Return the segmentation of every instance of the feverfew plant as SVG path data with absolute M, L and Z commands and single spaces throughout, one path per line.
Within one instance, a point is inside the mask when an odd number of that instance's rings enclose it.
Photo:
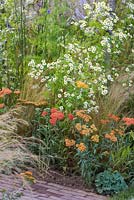
M 65 54 L 55 61 L 51 63 L 47 63 L 43 60 L 40 64 L 35 64 L 34 60 L 29 63 L 29 65 L 32 69 L 29 75 L 34 78 L 38 79 L 42 82 L 46 83 L 46 87 L 49 92 L 51 101 L 50 103 L 58 107 L 63 110 L 64 109 L 72 111 L 72 110 L 77 109 L 84 108 L 89 112 L 93 111 L 98 112 L 99 108 L 97 104 L 97 99 L 104 96 L 108 94 L 109 90 L 109 86 L 112 84 L 124 69 L 126 74 L 128 74 L 131 72 L 131 66 L 125 66 L 121 67 L 118 61 L 122 52 L 123 44 L 125 41 L 132 38 L 132 36 L 129 32 L 128 28 L 129 24 L 128 23 L 126 27 L 126 20 L 120 20 L 116 14 L 107 6 L 105 2 L 97 2 L 99 3 L 94 3 L 92 8 L 89 4 L 84 4 L 84 8 L 86 14 L 84 19 L 77 21 L 71 21 L 71 27 L 72 35 L 74 35 L 72 38 L 72 42 L 65 46 Z M 128 13 L 133 12 L 132 6 L 133 4 L 131 2 L 131 6 L 127 4 Z M 128 86 L 132 86 L 132 79 L 130 85 Z M 72 34 L 75 32 L 78 35 Z

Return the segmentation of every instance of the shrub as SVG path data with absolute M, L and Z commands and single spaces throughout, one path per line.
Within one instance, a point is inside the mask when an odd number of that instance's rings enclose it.
M 43 59 L 38 65 L 33 60 L 28 64 L 31 68 L 31 72 L 29 74 L 31 77 L 39 81 L 46 83 L 46 88 L 49 92 L 48 100 L 51 106 L 56 106 L 65 110 L 72 111 L 76 109 L 85 109 L 89 112 L 99 112 L 99 107 L 98 102 L 100 98 L 104 100 L 109 91 L 109 87 L 117 78 L 121 74 L 125 71 L 127 78 L 125 81 L 128 87 L 127 88 L 131 87 L 133 81 L 128 77 L 132 69 L 133 71 L 133 63 L 123 65 L 119 63 L 120 61 L 120 57 L 124 47 L 123 45 L 127 40 L 132 39 L 132 35 L 129 33 L 128 26 L 124 29 L 126 22 L 125 20 L 121 20 L 115 13 L 111 16 L 110 12 L 110 8 L 105 5 L 107 4 L 103 2 L 95 3 L 93 9 L 88 3 L 84 7 L 86 15 L 84 19 L 76 22 L 72 22 L 70 27 L 72 36 L 72 43 L 69 42 L 65 45 L 63 45 L 65 49 L 65 54 L 60 56 L 55 62 L 48 63 Z M 133 12 L 133 9 L 127 8 L 128 12 Z M 77 35 L 73 33 L 77 31 Z M 127 23 L 131 23 L 129 20 Z M 112 34 L 109 33 L 110 30 Z
M 105 171 L 98 174 L 97 175 L 95 181 L 96 188 L 98 193 L 103 194 L 112 194 L 117 193 L 121 191 L 126 189 L 128 187 L 125 181 L 124 180 L 124 179 L 118 171 L 113 172 L 106 170 Z

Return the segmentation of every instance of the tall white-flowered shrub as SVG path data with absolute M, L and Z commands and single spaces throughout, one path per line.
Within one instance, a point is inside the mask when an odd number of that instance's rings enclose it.
M 124 70 L 126 74 L 130 72 L 133 64 L 128 66 L 122 65 L 121 67 L 118 63 L 118 60 L 123 49 L 123 45 L 125 41 L 132 38 L 129 28 L 131 24 L 131 20 L 126 19 L 122 20 L 113 12 L 111 14 L 111 8 L 107 6 L 105 2 L 94 3 L 92 7 L 88 4 L 84 4 L 84 8 L 86 15 L 84 19 L 77 21 L 71 22 L 73 36 L 71 41 L 65 47 L 66 53 L 56 61 L 52 63 L 47 63 L 43 60 L 40 64 L 35 64 L 34 59 L 28 64 L 31 68 L 30 76 L 38 80 L 38 79 L 45 83 L 50 95 L 49 99 L 52 104 L 53 101 L 53 106 L 56 106 L 62 109 L 70 110 L 71 111 L 75 109 L 86 109 L 90 112 L 98 112 L 99 108 L 97 104 L 97 99 L 101 97 L 103 98 L 107 95 L 109 91 L 109 87 Z M 134 10 L 134 5 L 132 2 L 127 4 L 128 17 L 132 17 Z M 132 85 L 132 80 L 130 80 L 130 85 Z

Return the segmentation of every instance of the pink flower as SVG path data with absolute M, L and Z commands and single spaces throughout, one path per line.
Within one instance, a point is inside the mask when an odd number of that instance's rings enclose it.
M 56 125 L 57 119 L 55 118 L 51 118 L 49 121 L 51 125 L 54 125 L 52 126 Z
M 59 120 L 65 119 L 64 118 L 64 114 L 62 112 L 58 111 L 53 113 L 49 116 L 52 118 L 55 118 Z
M 52 113 L 58 112 L 57 108 L 52 108 L 51 110 L 51 114 Z
M 41 114 L 42 117 L 46 116 L 48 113 L 49 112 L 43 111 Z
M 3 109 L 5 105 L 3 104 L 5 103 L 1 103 L 0 106 L 0 110 L 2 107 Z
M 3 90 L 4 94 L 8 94 L 8 95 L 12 93 L 12 91 L 8 88 L 4 88 Z
M 70 113 L 69 115 L 68 113 L 68 116 L 69 120 L 73 120 L 74 119 L 74 115 Z
M 127 126 L 134 125 L 134 118 L 128 118 L 124 117 L 122 120 L 124 121 Z

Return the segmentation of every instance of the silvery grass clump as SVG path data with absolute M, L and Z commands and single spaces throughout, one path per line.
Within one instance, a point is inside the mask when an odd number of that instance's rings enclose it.
M 12 109 L 8 112 L 2 115 L 0 115 L 0 173 L 10 174 L 15 173 L 19 173 L 23 170 L 25 170 L 29 168 L 27 167 L 32 167 L 36 168 L 36 167 L 40 170 L 45 170 L 47 166 L 47 164 L 44 159 L 43 158 L 42 160 L 40 156 L 33 155 L 27 148 L 29 144 L 36 142 L 40 143 L 42 141 L 36 141 L 36 139 L 29 137 L 27 139 L 26 134 L 28 137 L 28 135 L 31 131 L 31 126 L 30 121 L 31 121 L 34 114 L 34 107 L 32 106 L 23 106 L 21 105 L 16 108 Z
M 92 5 L 88 4 L 84 4 L 84 8 L 85 15 L 84 19 L 72 21 L 72 28 L 77 34 L 72 37 L 72 42 L 64 46 L 65 50 L 65 54 L 55 61 L 56 62 L 48 63 L 44 60 L 43 60 L 38 64 L 33 60 L 28 64 L 31 68 L 31 72 L 29 74 L 32 78 L 46 84 L 47 94 L 49 96 L 51 104 L 60 108 L 61 110 L 66 109 L 71 111 L 79 107 L 88 110 L 88 112 L 98 112 L 99 110 L 98 100 L 108 95 L 110 85 L 113 84 L 124 71 L 128 78 L 133 69 L 133 64 L 120 66 L 122 65 L 117 64 L 123 48 L 123 45 L 127 40 L 132 39 L 132 35 L 129 32 L 129 23 L 131 23 L 131 19 L 127 21 L 128 25 L 126 26 L 126 21 L 121 19 L 113 12 L 112 17 L 110 13 L 111 9 L 105 2 L 99 2 Z M 131 2 L 127 4 L 127 13 L 128 19 L 133 11 L 133 5 Z M 129 87 L 132 87 L 133 79 L 127 78 L 127 83 L 121 83 Z M 108 32 L 112 30 L 112 34 Z

